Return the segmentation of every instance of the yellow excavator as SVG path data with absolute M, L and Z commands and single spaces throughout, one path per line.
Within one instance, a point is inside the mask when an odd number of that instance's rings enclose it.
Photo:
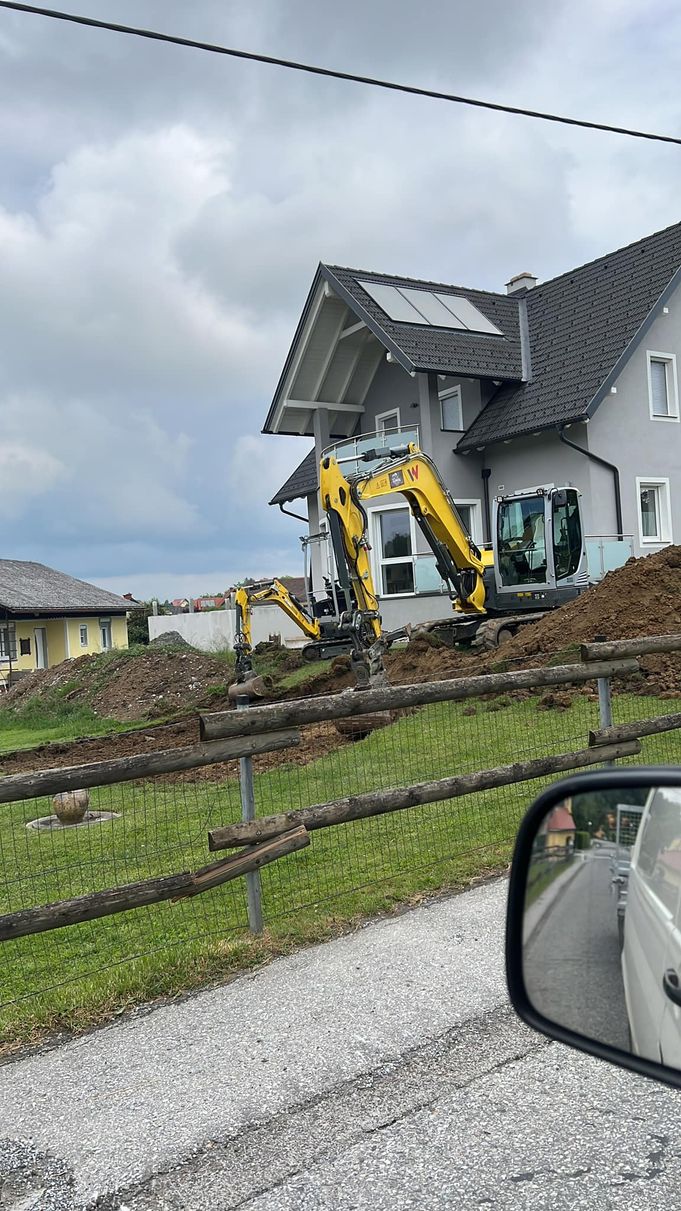
M 495 499 L 492 549 L 478 547 L 470 536 L 433 461 L 413 443 L 392 448 L 373 448 L 340 460 L 330 454 L 321 459 L 319 492 L 328 521 L 340 584 L 347 599 L 356 603 L 351 628 L 356 640 L 354 658 L 366 668 L 357 681 L 373 680 L 380 669 L 383 644 L 379 605 L 371 569 L 366 503 L 396 494 L 405 498 L 433 556 L 440 576 L 450 590 L 454 613 L 449 624 L 454 642 L 474 643 L 480 647 L 496 647 L 523 626 L 577 595 L 589 585 L 585 537 L 581 520 L 578 490 L 571 487 L 540 486 Z M 353 462 L 356 469 L 346 476 L 340 462 Z M 365 472 L 358 468 L 362 462 L 375 464 Z
M 252 661 L 251 607 L 258 602 L 271 601 L 279 606 L 312 642 L 302 651 L 313 659 L 350 650 L 357 685 L 376 684 L 384 677 L 382 660 L 385 640 L 371 565 L 366 503 L 398 494 L 406 499 L 454 604 L 451 620 L 434 624 L 438 631 L 449 628 L 451 641 L 489 648 L 504 642 L 522 626 L 577 595 L 589 585 L 587 557 L 577 489 L 542 486 L 495 498 L 492 547 L 481 548 L 473 541 L 433 461 L 413 443 L 404 446 L 373 448 L 341 458 L 326 453 L 320 464 L 320 496 L 327 518 L 338 578 L 335 585 L 327 584 L 327 598 L 310 613 L 277 579 L 237 589 L 237 680 L 253 677 Z M 341 464 L 355 464 L 347 476 Z M 361 463 L 372 463 L 372 468 L 360 469 Z
M 341 623 L 341 618 L 346 612 L 345 598 L 339 585 L 327 584 L 325 600 L 314 602 L 314 614 L 279 580 L 274 578 L 238 587 L 235 594 L 236 626 L 234 643 L 237 683 L 250 679 L 254 674 L 252 662 L 253 639 L 252 630 L 252 609 L 257 604 L 274 604 L 284 612 L 310 641 L 302 650 L 302 658 L 309 661 L 327 659 L 350 650 L 354 647 L 350 623 Z

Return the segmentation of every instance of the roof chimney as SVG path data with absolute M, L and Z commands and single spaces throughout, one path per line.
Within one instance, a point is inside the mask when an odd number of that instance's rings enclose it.
M 531 290 L 537 283 L 537 277 L 529 272 L 525 271 L 511 278 L 506 285 L 506 290 L 508 295 L 524 290 Z

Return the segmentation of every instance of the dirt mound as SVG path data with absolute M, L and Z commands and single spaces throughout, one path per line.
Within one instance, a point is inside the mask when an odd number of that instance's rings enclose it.
M 152 648 L 166 646 L 181 648 L 194 651 L 196 650 L 192 645 L 187 642 L 179 632 L 175 631 L 162 632 L 162 633 L 150 640 L 148 646 Z
M 50 669 L 37 671 L 14 686 L 3 699 L 2 709 L 19 708 L 56 695 L 65 702 L 86 705 L 98 715 L 123 721 L 159 718 L 208 706 L 219 707 L 227 701 L 227 684 L 232 678 L 232 669 L 218 658 L 191 649 L 181 650 L 161 646 L 156 648 L 122 650 L 102 655 L 84 656 L 65 662 Z
M 489 654 L 484 661 L 485 666 L 503 659 L 511 667 L 536 664 L 559 653 L 565 653 L 569 661 L 576 659 L 576 648 L 580 643 L 604 639 L 611 640 L 681 632 L 681 547 L 673 546 L 646 557 L 629 560 L 623 567 L 607 574 L 601 582 L 571 602 L 524 629 L 498 652 Z M 641 666 L 646 678 L 639 684 L 643 693 L 681 696 L 681 654 L 642 657 Z

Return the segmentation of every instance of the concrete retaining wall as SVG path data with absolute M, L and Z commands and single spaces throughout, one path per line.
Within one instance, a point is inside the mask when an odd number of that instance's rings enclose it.
M 192 646 L 207 652 L 233 647 L 235 630 L 236 614 L 232 608 L 201 613 L 150 617 L 148 621 L 150 640 L 169 631 L 176 631 Z M 306 641 L 302 633 L 276 605 L 260 605 L 253 608 L 253 644 L 268 640 L 273 635 L 278 635 L 286 646 L 293 647 L 302 646 Z

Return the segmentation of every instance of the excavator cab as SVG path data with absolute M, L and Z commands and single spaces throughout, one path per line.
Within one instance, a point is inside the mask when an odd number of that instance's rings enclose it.
M 550 605 L 576 595 L 588 582 L 586 544 L 581 515 L 578 490 L 571 487 L 557 488 L 549 485 L 497 498 L 495 502 L 495 585 L 497 601 L 502 598 L 507 606 L 537 608 L 539 604 Z

